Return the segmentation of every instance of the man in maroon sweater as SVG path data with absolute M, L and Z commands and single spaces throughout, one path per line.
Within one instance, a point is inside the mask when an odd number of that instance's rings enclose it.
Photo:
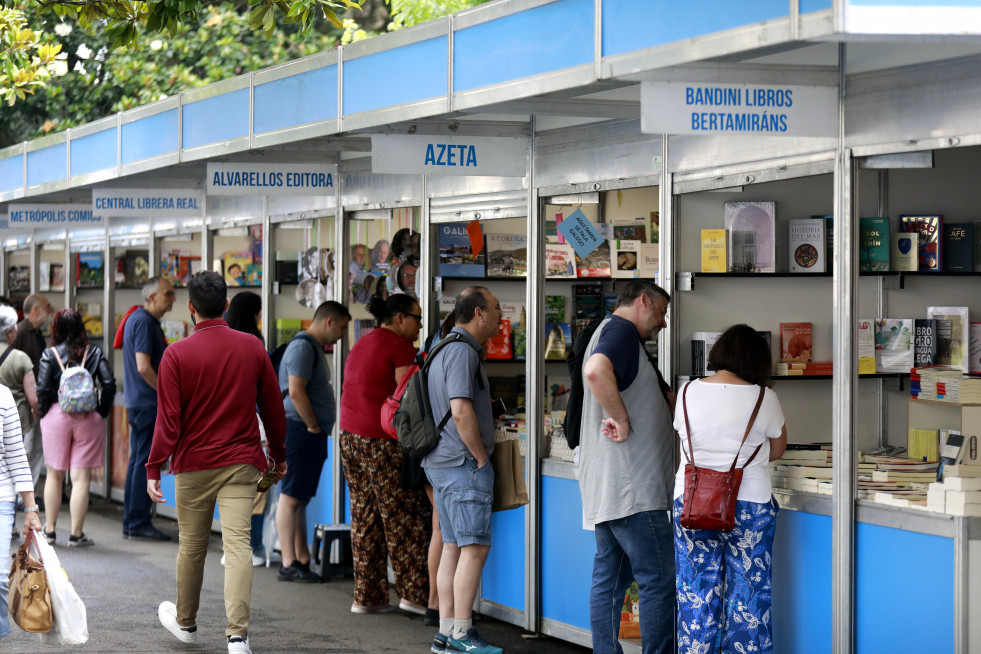
M 261 342 L 252 335 L 230 329 L 221 317 L 228 306 L 226 282 L 215 272 L 201 272 L 190 279 L 188 307 L 195 325 L 192 335 L 166 348 L 158 370 L 158 413 L 147 469 L 147 490 L 154 502 L 165 502 L 160 483 L 160 468 L 169 457 L 174 480 L 180 539 L 177 562 L 177 603 L 162 602 L 157 613 L 163 626 L 182 642 L 196 643 L 196 618 L 215 503 L 219 506 L 223 543 L 226 556 L 225 577 L 226 638 L 229 652 L 251 654 L 248 638 L 252 568 L 250 538 L 250 519 L 257 483 L 269 467 L 260 445 L 256 406 L 263 422 L 278 481 L 286 473 L 285 452 L 286 419 L 276 374 Z

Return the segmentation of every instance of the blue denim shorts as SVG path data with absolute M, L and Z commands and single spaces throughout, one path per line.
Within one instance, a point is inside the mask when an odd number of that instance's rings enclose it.
M 490 545 L 491 512 L 493 497 L 494 471 L 489 460 L 478 470 L 475 459 L 468 457 L 460 466 L 445 468 L 427 468 L 426 473 L 434 490 L 434 499 L 444 543 L 454 543 L 459 547 L 470 545 Z
M 316 495 L 324 464 L 328 455 L 328 438 L 325 432 L 314 434 L 308 432 L 303 422 L 287 419 L 286 453 L 287 473 L 281 483 L 281 493 L 298 500 L 305 505 Z

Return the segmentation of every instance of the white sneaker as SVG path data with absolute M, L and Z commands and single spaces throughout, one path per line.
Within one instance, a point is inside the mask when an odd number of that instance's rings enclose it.
M 237 636 L 233 636 L 228 640 L 227 649 L 229 653 L 240 654 L 252 654 L 249 644 L 248 636 L 243 640 Z
M 252 553 L 251 558 L 253 567 L 263 567 L 266 565 L 266 561 L 265 557 Z
M 189 644 L 197 644 L 197 626 L 192 627 L 190 631 L 178 626 L 176 615 L 176 605 L 168 601 L 164 601 L 159 605 L 158 612 L 158 617 L 162 625 L 180 641 Z
M 220 560 L 220 564 L 221 566 L 225 566 L 226 564 L 226 557 L 224 553 L 223 554 Z

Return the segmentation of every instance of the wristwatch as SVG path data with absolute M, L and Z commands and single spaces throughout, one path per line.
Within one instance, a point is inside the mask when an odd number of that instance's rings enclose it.
M 26 507 L 24 510 L 25 513 L 38 513 L 39 509 L 40 508 L 36 505 L 32 507 Z

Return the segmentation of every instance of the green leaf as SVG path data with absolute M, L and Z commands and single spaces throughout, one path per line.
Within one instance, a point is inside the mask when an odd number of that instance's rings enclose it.
M 330 9 L 325 6 L 322 6 L 322 11 L 325 19 L 338 29 L 343 29 L 343 22 L 340 20 L 338 18 L 334 11 Z

